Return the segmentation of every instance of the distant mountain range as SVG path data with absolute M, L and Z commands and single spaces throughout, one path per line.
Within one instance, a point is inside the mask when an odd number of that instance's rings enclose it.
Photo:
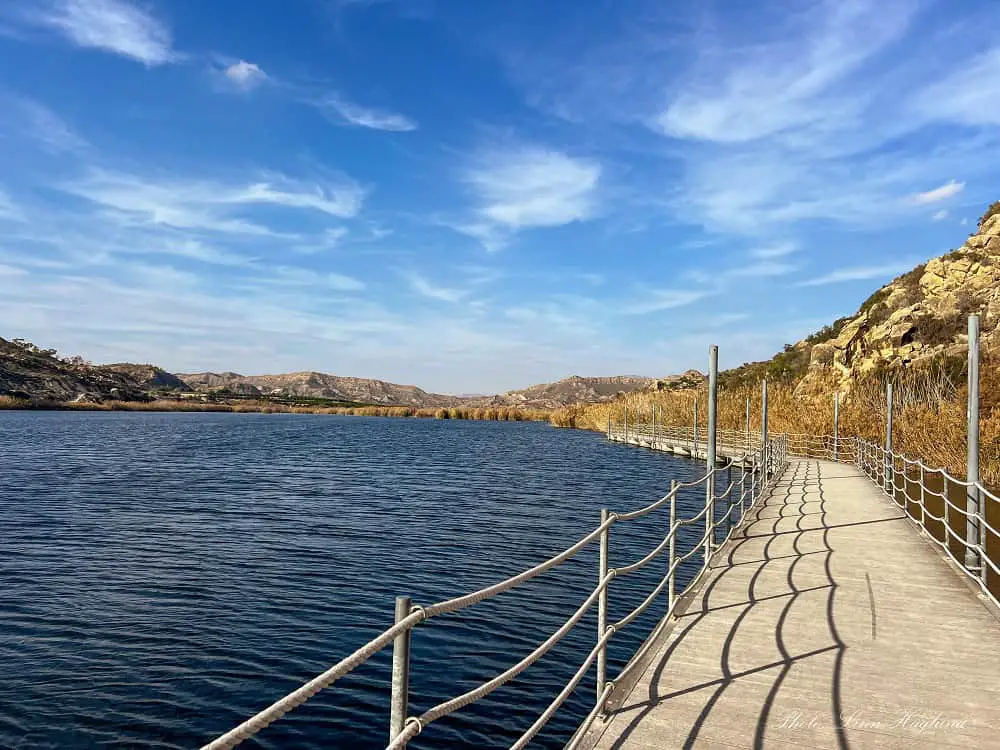
M 620 393 L 646 389 L 656 382 L 653 378 L 631 376 L 591 377 L 572 376 L 554 383 L 541 384 L 492 396 L 455 396 L 430 393 L 411 385 L 400 385 L 378 380 L 339 376 L 316 372 L 302 372 L 274 375 L 243 376 L 235 372 L 177 374 L 191 390 L 202 392 L 225 390 L 242 395 L 267 396 L 294 396 L 351 401 L 383 405 L 401 405 L 418 407 L 483 406 L 518 406 L 526 408 L 549 409 L 575 403 L 595 403 L 612 399 Z
M 394 384 L 379 380 L 340 376 L 317 372 L 307 371 L 272 375 L 243 375 L 231 372 L 214 373 L 210 372 L 176 375 L 191 390 L 204 393 L 226 391 L 244 396 L 293 396 L 357 402 L 382 405 L 398 405 L 420 407 L 444 407 L 457 405 L 459 398 L 429 393 L 415 386 Z
M 153 365 L 122 363 L 95 366 L 78 357 L 60 358 L 54 350 L 42 349 L 18 338 L 10 341 L 0 338 L 0 394 L 39 401 L 106 400 L 147 400 L 156 396 L 194 392 L 219 398 L 300 398 L 369 404 L 410 406 L 419 408 L 501 406 L 513 406 L 531 409 L 553 409 L 572 404 L 608 402 L 621 394 L 653 388 L 684 387 L 700 383 L 704 376 L 695 371 L 664 379 L 631 376 L 583 377 L 575 375 L 553 383 L 545 383 L 492 396 L 474 395 L 456 396 L 431 393 L 412 385 L 401 385 L 378 380 L 342 376 L 310 371 L 271 375 L 244 375 L 232 372 L 173 374 Z

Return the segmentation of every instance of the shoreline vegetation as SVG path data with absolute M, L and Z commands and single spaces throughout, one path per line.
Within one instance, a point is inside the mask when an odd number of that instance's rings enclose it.
M 967 453 L 966 430 L 967 388 L 964 371 L 937 365 L 900 372 L 891 378 L 894 388 L 893 448 L 932 466 L 944 468 L 957 477 L 965 478 Z M 605 432 L 610 415 L 619 424 L 627 406 L 630 419 L 650 421 L 654 404 L 659 410 L 661 424 L 673 426 L 691 426 L 695 401 L 697 397 L 700 429 L 704 430 L 707 423 L 707 387 L 692 389 L 628 394 L 614 402 L 573 406 L 554 411 L 550 420 L 552 425 Z M 769 431 L 832 436 L 835 385 L 832 380 L 803 392 L 794 381 L 769 382 Z M 848 393 L 841 393 L 839 427 L 840 438 L 860 437 L 877 443 L 885 440 L 886 409 L 885 394 L 889 375 L 880 374 L 857 380 Z M 980 402 L 980 476 L 985 485 L 1000 486 L 1000 357 L 985 357 L 981 365 Z M 746 426 L 746 400 L 750 398 L 752 430 L 761 429 L 761 390 L 759 385 L 735 384 L 729 387 L 719 384 L 717 417 L 719 429 L 744 430 Z
M 552 410 L 506 406 L 484 407 L 422 407 L 352 404 L 290 404 L 264 400 L 242 399 L 234 403 L 207 400 L 154 398 L 148 401 L 119 401 L 115 400 L 67 402 L 36 400 L 0 395 L 0 410 L 30 410 L 303 414 L 493 421 L 546 421 L 556 427 L 605 432 L 609 416 L 619 423 L 627 406 L 631 419 L 651 420 L 654 404 L 659 410 L 659 423 L 671 426 L 690 426 L 696 398 L 701 428 L 707 424 L 707 385 L 695 388 L 639 391 L 625 394 L 613 401 L 574 405 Z M 892 377 L 895 391 L 894 448 L 961 477 L 965 476 L 967 390 L 963 368 L 934 364 L 901 372 Z M 797 379 L 769 380 L 769 425 L 771 431 L 817 435 L 832 435 L 835 382 L 815 384 L 805 393 Z M 842 438 L 858 437 L 877 442 L 883 441 L 886 418 L 885 386 L 891 376 L 881 372 L 855 381 L 849 392 L 841 393 L 839 432 Z M 985 357 L 981 367 L 981 444 L 980 475 L 985 484 L 1000 487 L 1000 356 Z M 738 379 L 722 381 L 718 395 L 718 422 L 720 429 L 745 430 L 746 400 L 750 400 L 752 429 L 759 429 L 761 417 L 760 387 Z
M 95 411 L 251 413 L 272 414 L 309 414 L 409 418 L 422 418 L 491 421 L 550 421 L 550 411 L 505 406 L 491 407 L 456 407 L 422 408 L 406 406 L 361 405 L 357 406 L 314 406 L 281 404 L 263 401 L 255 402 L 246 400 L 233 404 L 192 400 L 156 399 L 149 401 L 123 401 L 109 400 L 101 402 L 82 401 L 78 402 L 36 401 L 0 395 L 0 410 Z

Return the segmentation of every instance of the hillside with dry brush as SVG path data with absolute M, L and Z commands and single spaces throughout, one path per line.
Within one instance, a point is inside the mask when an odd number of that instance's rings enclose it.
M 917 267 L 876 291 L 853 316 L 845 317 L 763 362 L 751 363 L 720 373 L 718 416 L 720 429 L 744 429 L 747 397 L 750 401 L 752 425 L 760 425 L 760 381 L 769 380 L 769 425 L 773 432 L 832 434 L 834 394 L 841 394 L 840 435 L 884 440 L 886 382 L 895 384 L 894 447 L 962 477 L 965 473 L 966 429 L 967 316 L 977 312 L 981 317 L 983 360 L 981 366 L 981 474 L 986 483 L 1000 487 L 1000 204 L 993 203 L 963 247 Z M 707 420 L 705 386 L 675 390 L 651 390 L 628 394 L 610 403 L 573 406 L 556 411 L 550 420 L 557 426 L 605 430 L 610 416 L 620 422 L 626 407 L 634 414 L 649 415 L 654 405 L 660 407 L 664 424 L 691 425 L 694 402 L 698 397 L 701 425 Z

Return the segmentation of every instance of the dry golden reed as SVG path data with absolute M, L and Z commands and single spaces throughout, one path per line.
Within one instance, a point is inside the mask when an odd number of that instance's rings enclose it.
M 894 448 L 930 465 L 946 468 L 954 475 L 964 479 L 966 463 L 966 383 L 955 383 L 939 370 L 917 371 L 894 378 Z M 694 403 L 697 397 L 700 426 L 707 422 L 707 388 L 676 391 L 647 391 L 628 394 L 613 402 L 569 407 L 555 411 L 550 421 L 554 426 L 606 431 L 609 417 L 620 423 L 626 406 L 632 419 L 650 421 L 653 405 L 657 405 L 662 424 L 684 426 L 692 424 Z M 833 382 L 820 383 L 808 393 L 797 392 L 793 384 L 769 384 L 769 431 L 781 432 L 826 435 L 833 434 Z M 857 436 L 874 441 L 884 442 L 886 418 L 885 377 L 874 377 L 858 382 L 847 396 L 841 398 L 839 430 L 841 437 Z M 1000 486 L 1000 358 L 984 360 L 981 370 L 981 479 L 990 486 Z M 718 399 L 718 424 L 720 429 L 744 430 L 746 425 L 746 402 L 750 399 L 752 429 L 759 429 L 761 418 L 761 393 L 759 387 L 744 386 L 719 390 Z
M 34 402 L 7 396 L 0 396 L 0 409 L 55 409 L 81 411 L 219 412 L 272 414 L 279 413 L 339 415 L 378 417 L 454 419 L 460 420 L 515 421 L 548 421 L 551 416 L 551 411 L 504 406 L 484 407 L 419 408 L 408 406 L 368 406 L 346 407 L 294 406 L 264 402 L 243 402 L 232 404 L 204 402 L 199 400 L 187 401 L 168 399 L 145 402 L 107 401 L 98 403 L 86 402 Z

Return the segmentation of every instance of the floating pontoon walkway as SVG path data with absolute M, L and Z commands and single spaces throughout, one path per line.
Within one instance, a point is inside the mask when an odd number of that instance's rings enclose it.
M 879 488 L 853 464 L 793 457 L 770 495 L 750 513 L 745 524 L 715 556 L 702 584 L 681 604 L 675 624 L 663 637 L 634 686 L 614 690 L 609 718 L 592 726 L 583 745 L 604 750 L 671 750 L 675 748 L 857 748 L 1000 748 L 1000 624 L 992 604 Z

